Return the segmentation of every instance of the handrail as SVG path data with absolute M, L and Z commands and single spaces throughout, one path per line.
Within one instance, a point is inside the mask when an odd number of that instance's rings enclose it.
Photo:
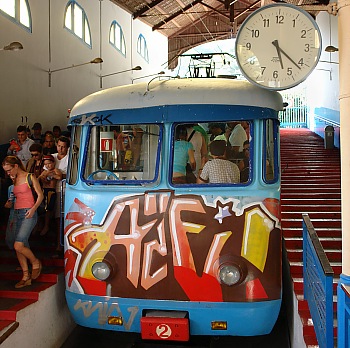
M 316 114 L 314 114 L 314 118 L 317 118 L 331 125 L 336 127 L 340 127 L 340 123 L 335 122 L 327 118 L 320 116 Z
M 308 303 L 318 342 L 321 348 L 328 348 L 334 346 L 333 317 L 334 317 L 333 308 L 333 279 L 334 273 L 316 232 L 308 214 L 302 214 L 303 220 L 303 265 L 304 287 L 304 297 Z

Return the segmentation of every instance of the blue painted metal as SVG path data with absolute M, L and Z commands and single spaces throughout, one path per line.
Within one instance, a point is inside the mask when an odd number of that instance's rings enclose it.
M 333 271 L 326 255 L 310 220 L 308 214 L 303 214 L 303 266 L 304 288 L 304 298 L 307 300 L 312 318 L 318 342 L 320 348 L 329 348 L 334 347 L 333 316 Z
M 350 343 L 350 276 L 341 273 L 337 289 L 337 310 L 338 332 L 338 348 L 348 348 Z

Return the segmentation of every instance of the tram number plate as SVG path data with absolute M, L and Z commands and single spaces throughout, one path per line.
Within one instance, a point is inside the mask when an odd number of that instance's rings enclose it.
M 142 339 L 155 340 L 183 341 L 189 341 L 189 320 L 186 318 L 157 317 L 156 317 L 141 317 L 141 335 Z

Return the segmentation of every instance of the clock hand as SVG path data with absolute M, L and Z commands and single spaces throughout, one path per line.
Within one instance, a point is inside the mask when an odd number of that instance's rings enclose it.
M 282 60 L 281 51 L 280 47 L 279 46 L 278 40 L 274 40 L 272 43 L 275 47 L 277 52 L 280 63 L 282 69 L 284 69 Z
M 291 63 L 292 63 L 300 70 L 301 70 L 300 66 L 283 50 L 280 48 L 279 47 L 280 52 L 285 55 L 285 57 L 291 61 Z

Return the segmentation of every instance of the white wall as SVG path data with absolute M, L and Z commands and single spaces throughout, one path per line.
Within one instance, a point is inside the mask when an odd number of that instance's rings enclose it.
M 313 113 L 316 108 L 324 110 L 326 117 L 328 112 L 330 118 L 336 116 L 339 111 L 339 65 L 330 62 L 339 62 L 338 52 L 332 53 L 328 53 L 324 51 L 326 46 L 331 45 L 338 47 L 338 32 L 337 23 L 338 17 L 329 14 L 325 11 L 319 13 L 316 19 L 322 34 L 322 53 L 319 62 L 314 71 L 307 80 L 309 94 L 308 98 L 310 106 L 310 112 Z
M 118 7 L 108 0 L 79 0 L 79 4 L 84 9 L 89 21 L 92 40 L 92 49 L 86 45 L 64 28 L 64 13 L 68 0 L 28 0 L 31 12 L 33 32 L 29 33 L 0 13 L 0 48 L 14 41 L 22 42 L 24 49 L 20 51 L 0 51 L 0 70 L 1 82 L 0 103 L 2 107 L 0 122 L 0 144 L 5 143 L 12 137 L 16 135 L 16 128 L 21 122 L 23 116 L 27 116 L 29 127 L 35 122 L 41 122 L 44 130 L 51 129 L 53 125 L 57 124 L 66 129 L 68 110 L 80 99 L 88 94 L 100 90 L 100 76 L 131 68 L 137 65 L 142 67 L 141 71 L 126 72 L 121 74 L 103 78 L 103 88 L 131 83 L 132 78 L 156 73 L 164 69 L 163 63 L 167 61 L 167 38 L 157 32 L 153 32 L 151 28 L 138 20 L 133 20 L 130 14 Z M 126 42 L 126 58 L 109 44 L 109 31 L 110 25 L 113 20 L 117 21 L 123 29 Z M 141 32 L 146 39 L 149 53 L 149 64 L 138 55 L 136 46 L 138 36 Z M 87 62 L 97 57 L 101 57 L 105 61 L 101 64 L 91 64 L 53 73 L 50 88 L 48 71 Z

